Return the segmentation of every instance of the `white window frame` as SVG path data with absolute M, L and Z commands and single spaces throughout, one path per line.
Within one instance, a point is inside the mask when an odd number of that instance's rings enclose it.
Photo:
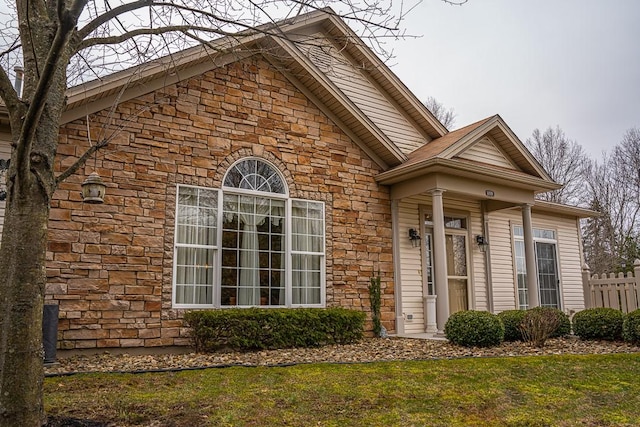
M 562 284 L 559 253 L 558 230 L 554 228 L 542 227 L 533 227 L 533 231 L 534 249 L 537 242 L 553 244 L 555 249 L 556 267 L 555 265 L 558 282 L 558 309 L 562 310 L 564 306 L 564 294 L 562 290 Z M 516 228 L 523 229 L 523 225 L 518 223 L 513 223 L 511 227 L 511 233 L 513 245 L 513 266 L 514 274 L 515 296 L 516 309 L 523 310 L 530 308 L 528 303 L 529 299 L 527 294 L 527 302 L 526 307 L 521 305 L 519 295 L 520 290 L 518 287 L 518 270 L 517 261 L 516 242 L 524 244 L 524 235 L 516 235 Z M 540 292 L 539 285 L 538 259 L 537 250 L 534 252 L 536 269 L 535 273 L 538 284 L 538 291 Z M 541 235 L 547 232 L 553 232 L 552 238 Z M 524 266 L 526 272 L 526 259 Z M 528 288 L 524 290 L 528 293 Z
M 251 307 L 252 306 L 226 305 L 221 305 L 222 259 L 222 238 L 224 210 L 223 205 L 225 195 L 253 196 L 257 197 L 283 200 L 285 204 L 284 232 L 285 258 L 285 303 L 281 305 L 270 305 L 261 307 L 270 308 L 313 307 L 324 308 L 326 303 L 326 204 L 322 201 L 294 198 L 290 197 L 286 184 L 284 194 L 258 191 L 223 186 L 219 189 L 183 184 L 177 184 L 176 189 L 176 200 L 174 226 L 174 238 L 172 292 L 172 308 L 181 309 L 218 309 Z M 176 304 L 177 252 L 177 248 L 188 246 L 201 247 L 196 245 L 177 243 L 178 223 L 178 208 L 179 192 L 182 187 L 198 188 L 217 192 L 217 222 L 215 246 L 207 247 L 214 250 L 213 269 L 213 304 Z M 294 201 L 312 203 L 320 206 L 322 214 L 322 243 L 321 252 L 292 251 L 292 207 Z M 295 254 L 319 256 L 320 260 L 320 302 L 316 304 L 293 304 L 293 282 L 292 259 Z M 241 161 L 254 159 L 268 164 L 280 175 L 282 182 L 287 183 L 276 167 L 266 160 L 252 157 L 246 157 L 231 165 L 230 170 Z
M 286 290 L 287 294 L 286 301 L 287 306 L 292 307 L 326 307 L 326 214 L 324 202 L 302 199 L 293 199 L 288 199 L 287 218 L 286 216 L 287 227 L 286 231 L 287 241 L 286 250 L 287 258 L 287 281 Z M 292 240 L 293 236 L 292 227 L 292 219 L 293 201 L 305 202 L 319 204 L 321 207 L 323 221 L 322 234 L 322 252 L 300 251 L 293 251 L 293 247 Z M 293 304 L 293 269 L 292 262 L 294 254 L 320 256 L 320 304 Z
M 176 185 L 176 200 L 174 224 L 174 243 L 173 258 L 172 281 L 172 308 L 211 308 L 216 302 L 216 280 L 219 284 L 219 277 L 217 281 L 215 276 L 219 276 L 220 268 L 219 269 L 220 252 L 219 248 L 220 242 L 220 221 L 221 195 L 219 191 L 214 189 L 200 186 L 188 185 Z M 182 243 L 178 243 L 178 222 L 179 218 L 178 211 L 178 204 L 180 187 L 191 188 L 213 191 L 217 193 L 217 211 L 216 240 L 215 245 L 203 245 Z M 177 259 L 177 247 L 187 247 L 208 249 L 212 249 L 214 252 L 213 264 L 214 284 L 212 284 L 212 298 L 213 304 L 180 304 L 176 302 L 176 284 L 178 264 Z

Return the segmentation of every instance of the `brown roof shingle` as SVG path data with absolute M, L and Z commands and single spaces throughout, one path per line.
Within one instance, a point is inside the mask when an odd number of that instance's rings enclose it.
M 492 116 L 466 126 L 457 130 L 451 132 L 440 138 L 435 139 L 415 150 L 408 155 L 408 160 L 400 167 L 403 167 L 426 160 L 437 156 L 464 137 L 496 116 Z

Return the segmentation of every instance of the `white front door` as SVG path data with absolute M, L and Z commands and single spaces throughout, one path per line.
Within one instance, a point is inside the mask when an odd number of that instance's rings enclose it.
M 449 302 L 449 308 L 450 314 L 468 309 L 468 282 L 467 249 L 467 238 L 466 234 L 445 234 L 447 257 L 447 267 Z
M 447 273 L 449 300 L 449 314 L 469 309 L 469 294 L 468 289 L 469 281 L 467 231 L 466 226 L 466 219 L 454 217 L 445 216 L 445 245 L 447 265 Z M 425 218 L 424 261 L 426 288 L 429 295 L 433 295 L 435 291 L 434 281 L 433 240 L 433 234 L 431 218 L 431 214 L 426 214 Z

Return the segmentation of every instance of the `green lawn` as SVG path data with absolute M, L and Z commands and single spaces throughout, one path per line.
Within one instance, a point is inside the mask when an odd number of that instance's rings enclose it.
M 45 403 L 47 414 L 86 419 L 111 421 L 120 426 L 147 425 L 156 420 L 155 426 L 512 426 L 640 426 L 640 354 L 561 356 L 467 359 L 411 362 L 392 362 L 348 365 L 320 364 L 272 368 L 237 367 L 173 373 L 137 374 L 89 374 L 46 379 L 45 384 Z

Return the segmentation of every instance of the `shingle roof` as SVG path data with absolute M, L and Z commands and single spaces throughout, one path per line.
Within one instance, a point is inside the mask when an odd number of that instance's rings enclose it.
M 408 166 L 415 163 L 435 157 L 436 157 L 464 137 L 496 116 L 492 116 L 479 121 L 449 133 L 439 138 L 435 139 L 414 151 L 408 155 L 408 160 L 401 166 Z

